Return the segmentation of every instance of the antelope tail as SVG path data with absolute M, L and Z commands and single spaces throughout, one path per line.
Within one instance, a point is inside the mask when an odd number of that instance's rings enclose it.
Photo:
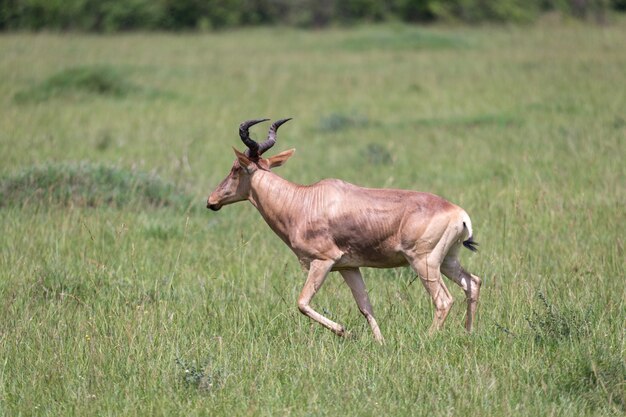
M 464 212 L 462 216 L 463 224 L 464 227 L 467 231 L 467 239 L 462 242 L 464 247 L 468 249 L 473 252 L 477 252 L 478 250 L 477 246 L 479 246 L 478 242 L 473 240 L 473 233 L 472 228 L 471 221 L 468 215 Z

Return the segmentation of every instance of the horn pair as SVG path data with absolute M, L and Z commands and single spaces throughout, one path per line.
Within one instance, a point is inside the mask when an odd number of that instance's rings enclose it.
M 276 140 L 276 133 L 278 128 L 283 124 L 292 119 L 290 118 L 278 120 L 272 124 L 269 130 L 267 139 L 260 144 L 253 140 L 249 136 L 249 127 L 268 120 L 270 119 L 254 119 L 245 121 L 239 125 L 239 134 L 242 141 L 248 148 L 245 153 L 248 156 L 254 159 L 258 159 L 261 155 L 275 144 Z

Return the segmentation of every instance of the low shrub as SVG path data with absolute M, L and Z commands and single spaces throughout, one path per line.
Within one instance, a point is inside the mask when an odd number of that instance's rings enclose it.
M 53 164 L 30 167 L 11 175 L 7 175 L 0 179 L 0 207 L 15 206 L 46 206 L 53 205 L 93 207 L 103 206 L 118 207 L 128 206 L 149 207 L 175 207 L 183 209 L 189 207 L 193 198 L 179 191 L 173 184 L 165 182 L 155 174 L 84 162 L 85 163 Z
M 131 93 L 141 90 L 125 78 L 120 71 L 109 66 L 81 67 L 69 68 L 51 76 L 42 82 L 29 88 L 17 93 L 14 98 L 18 103 L 47 101 L 51 98 L 81 94 L 115 97 L 123 97 Z

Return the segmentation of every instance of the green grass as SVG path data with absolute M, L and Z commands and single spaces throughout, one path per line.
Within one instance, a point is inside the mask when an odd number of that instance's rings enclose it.
M 132 34 L 107 36 L 6 34 L 0 37 L 0 191 L 0 415 L 524 415 L 623 415 L 626 410 L 626 309 L 624 235 L 626 192 L 626 113 L 626 21 L 602 27 L 567 23 L 518 27 L 467 28 L 382 26 L 312 32 L 283 29 L 258 29 L 198 35 Z M 463 329 L 463 294 L 452 282 L 447 284 L 456 300 L 444 330 L 433 336 L 427 335 L 433 312 L 425 292 L 409 269 L 363 271 L 386 346 L 376 344 L 341 278 L 333 273 L 312 303 L 351 331 L 351 338 L 340 339 L 298 313 L 295 302 L 305 278 L 296 259 L 248 203 L 229 206 L 216 213 L 203 210 L 207 194 L 226 175 L 233 161 L 232 146 L 241 147 L 236 130 L 242 119 L 295 117 L 280 129 L 276 151 L 296 147 L 298 151 L 279 173 L 300 184 L 334 176 L 366 186 L 407 188 L 437 193 L 464 207 L 472 217 L 479 254 L 462 253 L 464 266 L 484 279 L 476 333 L 467 336 Z M 16 95 L 35 91 L 72 68 L 110 68 L 134 93 L 114 95 L 73 87 L 37 100 L 15 100 Z M 268 125 L 252 128 L 254 138 L 264 139 Z

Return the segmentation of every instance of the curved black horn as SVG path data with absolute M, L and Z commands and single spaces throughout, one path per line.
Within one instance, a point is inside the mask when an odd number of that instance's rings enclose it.
M 270 127 L 267 140 L 260 144 L 258 151 L 260 155 L 269 149 L 275 144 L 276 140 L 276 133 L 278 128 L 283 124 L 287 122 L 293 118 L 287 118 L 285 119 L 281 119 L 273 123 Z
M 253 119 L 242 122 L 239 127 L 239 133 L 240 137 L 243 142 L 248 148 L 246 152 L 247 155 L 253 157 L 258 157 L 260 154 L 259 149 L 259 145 L 255 140 L 250 139 L 248 129 L 252 126 L 259 123 L 269 120 L 270 119 Z

